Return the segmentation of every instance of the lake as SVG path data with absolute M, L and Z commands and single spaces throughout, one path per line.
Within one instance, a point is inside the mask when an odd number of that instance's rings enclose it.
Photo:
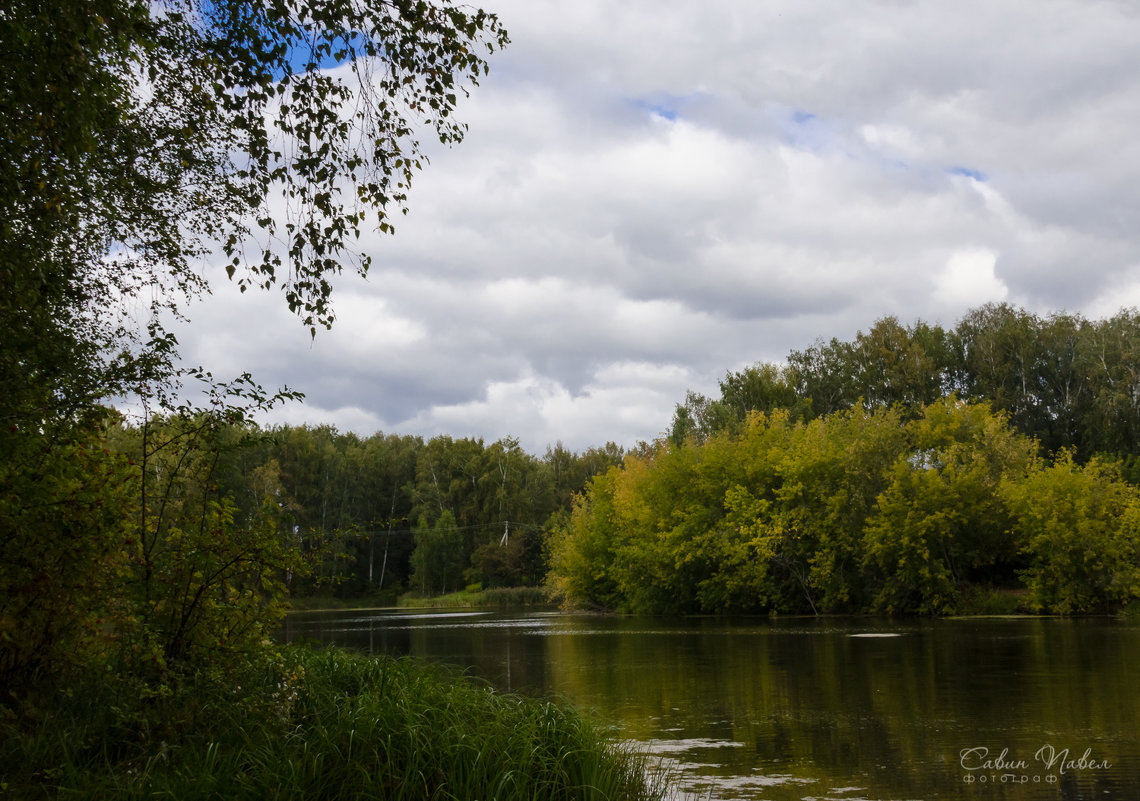
M 294 613 L 284 622 L 284 639 L 336 644 L 376 654 L 411 655 L 458 665 L 504 691 L 559 698 L 596 711 L 674 771 L 672 785 L 676 799 L 745 799 L 835 801 L 878 801 L 958 799 L 1140 799 L 1140 621 L 1111 619 L 987 618 L 928 620 L 837 618 L 662 619 L 532 612 L 378 610 Z

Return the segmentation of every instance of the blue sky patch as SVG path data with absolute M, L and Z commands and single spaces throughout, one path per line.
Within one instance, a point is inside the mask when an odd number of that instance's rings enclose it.
M 790 109 L 786 108 L 780 110 L 780 125 L 783 130 L 784 140 L 795 148 L 809 152 L 822 153 L 835 147 L 835 133 L 827 122 L 815 114 L 802 109 Z
M 633 107 L 641 111 L 648 112 L 654 116 L 670 121 L 676 121 L 679 116 L 678 103 L 679 98 L 668 97 L 653 101 L 645 100 L 636 100 L 632 102 Z
M 985 174 L 979 171 L 964 167 L 957 166 L 948 168 L 947 172 L 952 175 L 958 175 L 967 177 L 980 182 L 984 182 L 988 179 Z

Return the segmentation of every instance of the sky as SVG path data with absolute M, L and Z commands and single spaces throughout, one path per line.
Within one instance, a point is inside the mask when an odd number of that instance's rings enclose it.
M 716 396 L 723 374 L 835 337 L 848 340 L 886 315 L 953 326 L 967 310 L 987 302 L 1007 302 L 1043 314 L 1065 310 L 1098 320 L 1140 300 L 1140 6 L 1128 0 L 959 0 L 953 3 L 898 0 L 613 1 L 485 0 L 508 28 L 512 41 L 458 112 L 470 132 L 457 148 L 430 147 L 431 163 L 417 176 L 395 236 L 369 235 L 361 240 L 374 261 L 366 281 L 347 273 L 334 283 L 336 323 L 313 338 L 275 292 L 240 294 L 222 278 L 179 336 L 184 358 L 223 376 L 250 370 L 264 386 L 299 389 L 307 400 L 276 410 L 265 423 L 333 424 L 343 431 L 517 439 L 537 456 L 557 441 L 576 451 L 612 441 L 627 447 L 661 436 L 687 389 Z

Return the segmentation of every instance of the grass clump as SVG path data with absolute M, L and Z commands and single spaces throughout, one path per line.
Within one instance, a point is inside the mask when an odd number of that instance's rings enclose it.
M 958 608 L 959 616 L 1003 616 L 1022 615 L 1031 613 L 1028 604 L 1028 591 L 1023 589 L 980 587 L 967 587 L 963 592 Z
M 420 608 L 510 608 L 533 607 L 552 607 L 557 605 L 546 587 L 508 587 L 506 588 L 478 589 L 469 588 L 453 593 L 432 597 L 421 597 L 410 594 L 401 596 L 398 606 Z
M 318 611 L 367 609 L 393 607 L 398 606 L 399 592 L 392 590 L 358 597 L 346 598 L 337 597 L 331 594 L 323 594 L 307 596 L 291 595 L 288 604 L 290 611 Z
M 500 694 L 437 666 L 406 659 L 372 658 L 336 650 L 297 649 L 287 650 L 278 665 L 220 677 L 200 676 L 159 696 L 130 698 L 113 679 L 96 680 L 31 715 L 11 715 L 2 722 L 0 798 L 217 799 L 502 799 L 647 799 L 661 796 L 648 780 L 644 760 L 615 741 L 595 722 L 558 703 Z

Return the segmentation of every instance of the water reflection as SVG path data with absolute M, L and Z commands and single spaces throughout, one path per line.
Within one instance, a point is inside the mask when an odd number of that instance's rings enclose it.
M 1132 667 L 1140 658 L 1140 624 L 1112 620 L 1006 619 L 920 621 L 691 619 L 671 621 L 556 614 L 376 612 L 290 615 L 284 638 L 331 642 L 372 653 L 411 654 L 461 665 L 504 690 L 565 698 L 578 705 L 594 708 L 677 771 L 678 796 L 754 799 L 1140 799 L 1140 694 Z M 964 766 L 962 752 L 980 756 Z

